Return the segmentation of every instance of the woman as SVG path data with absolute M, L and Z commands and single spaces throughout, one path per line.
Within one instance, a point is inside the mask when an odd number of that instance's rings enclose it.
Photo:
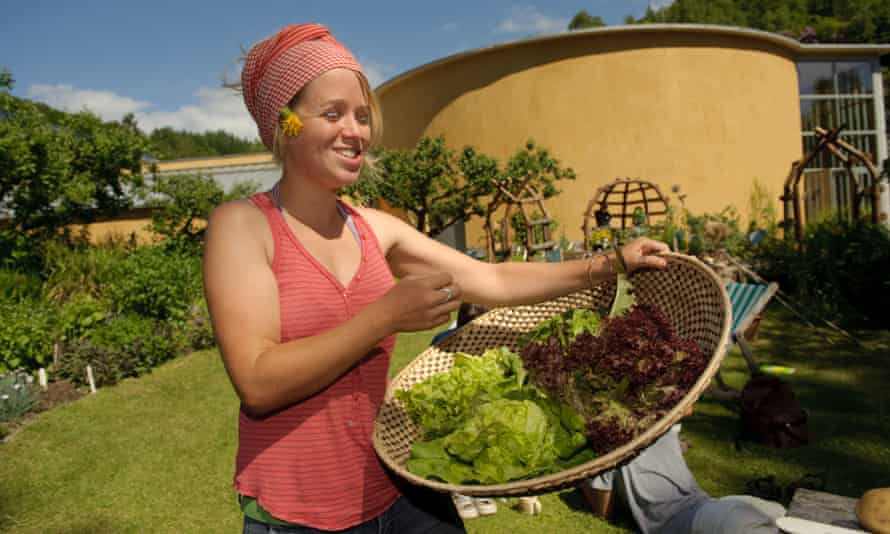
M 282 176 L 274 190 L 220 206 L 209 218 L 204 264 L 205 289 L 214 329 L 228 375 L 241 401 L 235 482 L 245 514 L 245 531 L 266 533 L 273 524 L 301 525 L 307 531 L 386 529 L 396 532 L 463 530 L 446 506 L 423 506 L 405 497 L 374 454 L 371 439 L 374 418 L 385 392 L 389 359 L 397 332 L 425 330 L 445 323 L 463 300 L 489 306 L 531 303 L 574 292 L 614 274 L 613 259 L 605 256 L 556 264 L 484 264 L 424 236 L 399 219 L 377 210 L 351 207 L 338 201 L 337 190 L 357 180 L 369 149 L 382 131 L 378 108 L 363 71 L 350 52 L 319 25 L 291 25 L 251 48 L 241 76 L 245 104 L 256 122 L 262 140 L 281 162 Z M 622 249 L 629 270 L 666 265 L 657 254 L 668 249 L 661 243 L 640 239 Z

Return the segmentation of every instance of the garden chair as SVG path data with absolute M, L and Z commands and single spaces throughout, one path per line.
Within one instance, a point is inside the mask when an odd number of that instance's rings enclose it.
M 760 370 L 755 362 L 746 338 L 746 334 L 753 324 L 758 321 L 763 310 L 778 290 L 778 284 L 774 282 L 766 284 L 754 283 L 739 283 L 731 281 L 726 284 L 726 290 L 730 300 L 732 320 L 730 331 L 731 343 L 738 344 L 741 352 L 746 362 L 751 375 L 757 374 Z M 727 385 L 719 372 L 715 376 L 716 388 L 714 392 L 719 396 L 729 396 L 734 397 L 738 395 L 738 390 Z

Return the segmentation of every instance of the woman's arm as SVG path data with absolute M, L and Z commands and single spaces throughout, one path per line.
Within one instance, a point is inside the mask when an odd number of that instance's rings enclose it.
M 489 263 L 476 260 L 428 237 L 396 218 L 380 211 L 366 209 L 361 211 L 373 225 L 393 271 L 398 275 L 423 274 L 444 272 L 451 275 L 466 301 L 491 307 L 535 303 L 578 291 L 614 275 L 617 269 L 614 252 L 588 259 L 552 263 L 520 262 Z M 645 268 L 664 268 L 667 262 L 657 254 L 670 250 L 665 244 L 642 237 L 623 247 L 621 253 L 629 271 Z
M 246 411 L 255 416 L 265 415 L 304 399 L 331 384 L 385 337 L 399 331 L 423 330 L 444 323 L 459 303 L 456 299 L 446 303 L 441 288 L 451 284 L 451 278 L 445 274 L 411 277 L 398 284 L 380 300 L 368 306 L 353 318 L 325 332 L 285 343 L 280 343 L 280 320 L 277 284 L 271 268 L 272 235 L 261 211 L 247 201 L 236 201 L 217 208 L 209 218 L 203 267 L 206 297 L 214 330 L 227 372 Z

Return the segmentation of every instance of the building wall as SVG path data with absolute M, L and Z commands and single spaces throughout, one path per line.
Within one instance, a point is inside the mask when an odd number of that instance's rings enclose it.
M 673 31 L 567 33 L 556 38 L 531 40 L 457 56 L 409 72 L 377 88 L 385 119 L 384 147 L 411 148 L 421 136 L 444 135 L 452 149 L 471 145 L 503 162 L 531 137 L 577 173 L 577 180 L 561 185 L 562 193 L 545 204 L 569 239 L 581 239 L 584 209 L 599 187 L 619 177 L 643 178 L 656 184 L 668 195 L 675 184 L 686 194 L 685 205 L 695 212 L 716 212 L 732 204 L 744 215 L 754 179 L 764 182 L 776 203 L 792 160 L 801 158 L 801 130 L 796 67 L 792 51 L 778 44 L 747 36 L 677 30 Z M 478 217 L 467 224 L 467 246 L 479 246 L 484 242 Z

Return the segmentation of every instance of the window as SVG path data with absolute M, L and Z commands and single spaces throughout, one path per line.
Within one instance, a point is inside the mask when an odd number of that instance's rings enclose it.
M 877 145 L 876 109 L 872 84 L 872 61 L 806 61 L 798 63 L 798 67 L 803 146 L 805 152 L 816 146 L 815 127 L 829 129 L 843 126 L 842 138 L 860 150 L 869 153 L 875 161 Z M 808 168 L 822 167 L 841 168 L 843 164 L 833 156 L 827 155 L 811 163 Z
M 840 138 L 877 161 L 878 149 L 878 133 L 873 82 L 873 69 L 877 67 L 870 61 L 804 61 L 797 64 L 799 85 L 803 151 L 806 155 L 818 145 L 815 128 L 820 127 L 827 130 L 832 128 L 843 127 Z M 824 150 L 806 166 L 805 173 L 818 173 L 817 169 L 830 169 L 825 176 L 830 185 L 832 202 L 836 208 L 845 209 L 849 204 L 849 183 L 841 160 Z M 868 175 L 864 168 L 853 167 L 853 171 L 862 181 Z
M 809 61 L 798 63 L 799 89 L 801 95 L 831 95 L 872 94 L 872 63 L 866 61 L 852 62 Z

